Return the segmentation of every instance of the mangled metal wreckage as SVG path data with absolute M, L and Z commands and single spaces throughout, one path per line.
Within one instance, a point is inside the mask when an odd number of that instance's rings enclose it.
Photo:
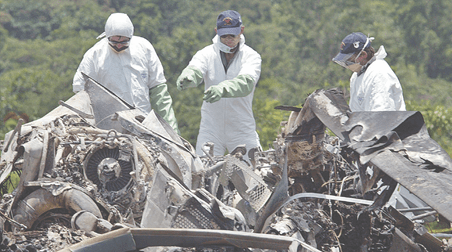
M 341 94 L 335 90 L 319 90 L 310 95 L 302 108 L 281 107 L 292 111 L 272 147 L 266 151 L 239 146 L 226 156 L 212 156 L 214 145 L 205 143 L 203 156 L 196 155 L 191 145 L 173 131 L 169 125 L 153 112 L 147 115 L 133 108 L 88 77 L 85 90 L 78 93 L 41 119 L 17 127 L 6 135 L 2 148 L 0 181 L 3 196 L 0 208 L 3 236 L 26 236 L 30 232 L 62 226 L 83 232 L 83 239 L 61 241 L 52 249 L 66 251 L 97 251 L 182 250 L 234 251 L 239 250 L 314 251 L 452 251 L 447 244 L 428 232 L 421 221 L 436 214 L 452 223 L 452 159 L 428 136 L 420 112 L 371 112 L 351 113 Z M 425 203 L 427 207 L 408 210 L 411 215 L 405 215 L 387 203 L 400 186 L 407 189 Z M 7 193 L 7 188 L 18 175 L 20 179 L 13 192 Z M 11 238 L 1 243 L 4 248 L 17 244 Z M 37 240 L 30 239 L 22 244 L 36 245 Z M 326 134 L 328 128 L 335 136 Z

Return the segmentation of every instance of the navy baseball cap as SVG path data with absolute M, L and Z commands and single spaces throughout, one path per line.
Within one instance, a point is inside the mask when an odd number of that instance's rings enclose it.
M 367 36 L 360 32 L 355 32 L 348 35 L 342 40 L 340 48 L 340 52 L 333 58 L 333 61 L 338 62 L 343 62 L 350 58 L 354 53 L 359 52 L 365 48 L 370 47 L 371 45 L 371 39 L 367 37 Z
M 220 13 L 217 19 L 217 32 L 218 36 L 226 35 L 230 34 L 235 35 L 239 35 L 241 31 L 242 21 L 240 14 L 236 11 L 232 10 L 228 10 L 221 13 Z

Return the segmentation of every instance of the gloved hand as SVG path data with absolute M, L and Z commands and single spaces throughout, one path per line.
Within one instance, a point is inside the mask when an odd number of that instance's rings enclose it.
M 193 81 L 194 81 L 192 76 L 190 75 L 185 75 L 182 73 L 178 78 L 176 84 L 177 82 L 177 89 L 181 91 L 184 90 L 193 85 Z
M 203 100 L 204 100 L 207 102 L 212 103 L 220 100 L 223 96 L 223 87 L 219 85 L 209 87 L 206 91 L 205 89 Z
M 231 80 L 226 80 L 222 82 L 217 85 L 212 86 L 205 90 L 203 99 L 207 102 L 211 103 L 215 102 L 219 100 L 223 97 L 229 98 L 238 97 L 244 97 L 250 94 L 254 87 L 254 80 L 248 75 L 240 75 L 235 78 Z
M 176 81 L 177 89 L 181 91 L 186 89 L 190 87 L 195 87 L 199 85 L 202 81 L 202 74 L 200 70 L 192 66 L 187 66 L 182 72 L 181 74 Z

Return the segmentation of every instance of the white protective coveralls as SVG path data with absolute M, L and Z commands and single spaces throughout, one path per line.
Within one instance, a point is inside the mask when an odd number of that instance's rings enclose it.
M 196 151 L 198 155 L 205 155 L 201 148 L 207 142 L 214 142 L 214 155 L 223 155 L 227 149 L 230 153 L 237 145 L 246 144 L 247 150 L 260 146 L 259 138 L 256 131 L 256 127 L 252 109 L 252 105 L 254 90 L 260 76 L 261 68 L 261 57 L 257 52 L 245 44 L 245 38 L 242 33 L 238 50 L 229 66 L 226 72 L 222 62 L 218 43 L 221 43 L 217 35 L 212 39 L 213 44 L 206 47 L 197 52 L 193 57 L 188 66 L 193 67 L 201 71 L 205 85 L 205 91 L 211 86 L 216 85 L 225 80 L 231 80 L 240 75 L 247 75 L 251 77 L 254 82 L 254 87 L 251 93 L 244 97 L 222 98 L 218 101 L 213 103 L 203 102 L 201 109 L 201 118 L 200 129 L 196 145 Z
M 375 60 L 370 64 L 365 72 L 358 76 L 358 73 L 354 72 L 350 80 L 350 100 L 349 104 L 350 108 L 353 112 L 362 111 L 405 111 L 406 109 L 401 85 L 397 77 L 388 64 L 384 59 L 387 55 L 383 46 L 381 46 L 375 55 Z M 396 189 L 387 203 L 397 209 L 416 208 L 425 207 L 428 205 L 411 193 L 404 187 L 398 184 Z M 410 218 L 416 216 L 412 213 L 408 212 L 404 214 Z
M 358 76 L 358 73 L 353 73 L 350 80 L 350 97 L 349 106 L 352 112 L 361 111 L 405 111 L 406 109 L 401 85 L 397 77 L 389 65 L 384 59 L 387 55 L 387 54 L 383 46 L 381 46 L 375 55 L 375 60 L 368 66 L 366 71 Z
M 128 49 L 118 53 L 113 50 L 108 44 L 108 39 L 104 38 L 98 42 L 86 52 L 78 68 L 73 80 L 73 91 L 76 92 L 83 90 L 85 81 L 81 73 L 84 73 L 98 82 L 117 95 L 131 105 L 147 113 L 151 112 L 151 106 L 149 98 L 149 89 L 166 82 L 162 65 L 151 43 L 142 37 L 133 36 L 130 41 L 130 45 Z

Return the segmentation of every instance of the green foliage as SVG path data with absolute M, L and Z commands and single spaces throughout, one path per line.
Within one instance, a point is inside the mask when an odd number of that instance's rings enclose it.
M 286 120 L 290 113 L 283 111 L 274 109 L 276 106 L 281 105 L 279 101 L 266 98 L 267 99 L 261 99 L 257 98 L 254 102 L 255 105 L 253 110 L 256 122 L 258 134 L 259 134 L 261 144 L 263 149 L 266 150 L 270 147 L 272 148 L 272 144 L 275 140 L 277 136 L 280 132 L 279 130 L 281 121 Z
M 452 108 L 446 108 L 442 105 L 432 105 L 430 101 L 419 103 L 415 101 L 409 101 L 406 103 L 408 111 L 419 111 L 423 115 L 426 126 L 430 136 L 433 139 L 447 152 L 452 155 Z
M 56 28 L 56 20 L 52 19 L 51 15 L 48 11 L 50 8 L 49 2 L 45 0 L 17 0 L 13 1 L 6 1 L 0 8 L 2 12 L 4 11 L 9 14 L 8 19 L 2 20 L 3 26 L 9 31 L 10 35 L 20 39 L 32 39 L 45 37 L 50 34 L 51 30 Z
M 20 175 L 19 175 L 16 173 L 10 173 L 7 178 L 6 181 L 8 181 L 4 184 L 6 184 L 6 190 L 4 193 L 2 190 L 1 195 L 2 195 L 6 193 L 8 193 L 8 194 L 14 191 L 14 189 L 18 186 L 20 179 Z
M 450 11 L 452 7 L 451 1 L 435 0 L 431 1 L 423 0 L 419 1 L 401 0 L 396 0 L 394 9 L 397 10 L 394 14 L 395 25 L 396 23 L 401 29 L 405 46 L 402 53 L 405 61 L 416 66 L 417 70 L 425 71 L 430 78 L 435 78 L 440 77 L 450 81 L 452 80 L 452 73 L 450 70 L 452 66 L 451 59 L 452 46 L 450 44 L 450 36 L 452 29 L 447 23 L 451 18 L 452 14 Z
M 5 134 L 10 131 L 14 129 L 16 126 L 18 122 L 18 115 L 14 114 L 13 113 L 14 118 L 10 118 L 5 120 L 4 118 L 3 122 L 4 120 L 4 123 L 0 129 L 0 136 L 4 139 Z

